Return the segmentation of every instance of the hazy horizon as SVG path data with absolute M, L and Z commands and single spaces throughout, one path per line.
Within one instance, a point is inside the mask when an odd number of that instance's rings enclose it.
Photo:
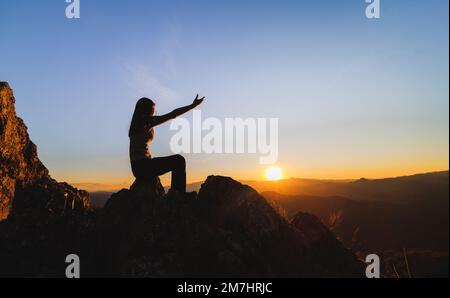
M 445 170 L 441 170 L 419 173 L 414 173 L 406 175 L 395 176 L 387 177 L 374 177 L 344 178 L 339 179 L 327 178 L 296 177 L 283 177 L 282 179 L 275 181 L 269 181 L 266 179 L 239 179 L 237 180 L 243 183 L 248 182 L 259 182 L 276 183 L 286 181 L 292 179 L 325 181 L 344 182 L 356 181 L 360 179 L 368 179 L 372 180 L 387 179 L 391 179 L 421 175 L 433 174 L 440 173 L 449 172 L 449 168 Z M 75 183 L 70 183 L 80 189 L 85 190 L 89 192 L 114 192 L 124 188 L 129 188 L 132 182 L 132 181 L 114 185 L 110 184 L 94 183 L 87 182 Z M 188 185 L 192 185 L 202 183 L 206 180 L 206 176 L 204 180 L 194 181 L 188 182 Z M 170 180 L 169 182 L 163 183 L 164 187 L 170 187 Z

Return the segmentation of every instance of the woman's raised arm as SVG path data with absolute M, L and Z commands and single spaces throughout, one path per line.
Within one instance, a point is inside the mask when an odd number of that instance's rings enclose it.
M 198 93 L 192 104 L 179 108 L 176 109 L 171 112 L 164 115 L 158 116 L 151 116 L 149 120 L 149 122 L 152 127 L 157 126 L 175 118 L 193 109 L 199 105 L 204 101 L 205 97 L 199 98 L 199 97 Z

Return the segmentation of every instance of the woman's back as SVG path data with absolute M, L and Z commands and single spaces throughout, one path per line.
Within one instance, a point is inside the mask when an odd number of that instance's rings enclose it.
M 152 157 L 149 150 L 149 146 L 154 137 L 154 129 L 152 128 L 145 132 L 141 132 L 130 136 L 130 144 L 129 149 L 130 161 L 138 161 L 144 159 L 148 159 Z

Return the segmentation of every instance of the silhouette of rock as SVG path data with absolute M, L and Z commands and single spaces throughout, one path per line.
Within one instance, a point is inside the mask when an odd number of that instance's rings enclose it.
M 25 124 L 16 114 L 14 105 L 16 100 L 8 83 L 0 82 L 0 256 L 0 276 L 61 276 L 64 272 L 65 258 L 68 253 L 80 253 L 84 244 L 88 241 L 93 219 L 87 212 L 89 204 L 89 197 L 87 192 L 78 190 L 65 183 L 59 183 L 50 177 L 48 171 L 39 159 L 36 146 L 30 139 Z
M 58 183 L 49 176 L 48 171 L 39 159 L 36 146 L 30 139 L 24 122 L 16 115 L 14 94 L 7 82 L 0 82 L 0 205 L 0 220 L 4 220 L 16 209 L 14 213 L 18 215 L 33 212 L 39 212 L 62 213 L 64 209 L 83 209 L 88 207 L 89 202 L 88 193 L 77 190 L 65 183 Z
M 157 191 L 159 187 L 159 180 L 149 183 L 147 192 L 132 190 L 123 190 L 111 196 L 104 209 L 104 213 L 99 221 L 99 242 L 102 246 L 104 273 L 114 276 L 141 277 L 193 277 L 198 276 L 239 277 L 291 277 L 362 276 L 362 266 L 352 253 L 346 250 L 318 220 L 307 220 L 308 225 L 301 224 L 300 219 L 291 224 L 282 217 L 253 189 L 228 177 L 210 176 L 201 187 L 198 198 L 188 199 L 175 193 L 164 195 Z
M 297 229 L 301 231 L 306 239 L 308 239 L 310 248 L 313 255 L 313 259 L 323 260 L 315 264 L 318 270 L 327 272 L 332 263 L 333 270 L 339 271 L 348 269 L 351 264 L 354 264 L 354 270 L 358 270 L 358 265 L 354 263 L 354 256 L 345 248 L 341 242 L 337 240 L 327 227 L 315 216 L 307 213 L 299 212 L 292 221 L 292 223 Z M 327 267 L 318 267 L 322 264 L 327 264 Z M 334 254 L 329 254 L 331 250 Z

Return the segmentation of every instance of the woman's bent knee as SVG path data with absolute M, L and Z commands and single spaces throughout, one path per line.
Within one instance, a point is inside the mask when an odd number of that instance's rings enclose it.
M 175 161 L 176 159 L 177 164 L 185 166 L 186 162 L 185 158 L 182 155 L 178 154 L 176 155 L 174 155 Z

